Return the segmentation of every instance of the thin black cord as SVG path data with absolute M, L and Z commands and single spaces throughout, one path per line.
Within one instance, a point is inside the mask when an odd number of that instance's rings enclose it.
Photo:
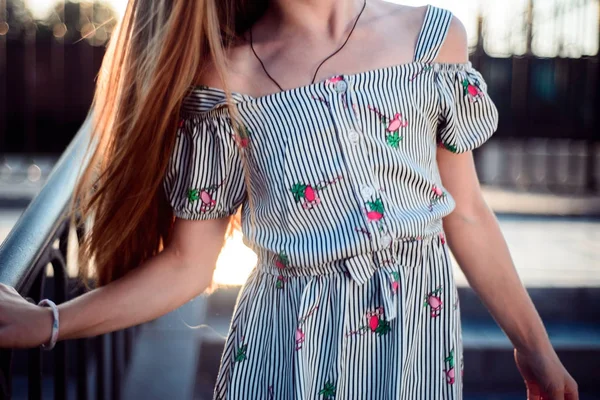
M 278 83 L 268 72 L 263 62 L 256 52 L 253 46 L 252 33 L 252 29 L 251 27 L 249 31 L 250 37 L 250 45 L 253 52 L 256 58 L 257 58 L 261 65 L 265 73 L 277 86 L 280 90 L 281 91 L 283 91 L 282 87 L 278 84 Z
M 311 84 L 315 82 L 316 77 L 319 70 L 324 63 L 338 53 L 346 44 L 349 40 L 363 12 L 366 7 L 366 0 L 364 0 L 363 6 L 356 19 L 346 39 L 342 45 L 338 49 L 323 60 L 316 69 L 312 79 Z M 252 28 L 249 29 L 250 41 L 250 46 L 255 56 L 261 64 L 262 68 L 265 73 L 276 86 L 282 91 L 285 91 L 274 78 L 270 75 L 265 66 L 263 62 L 256 52 L 253 46 L 252 33 Z

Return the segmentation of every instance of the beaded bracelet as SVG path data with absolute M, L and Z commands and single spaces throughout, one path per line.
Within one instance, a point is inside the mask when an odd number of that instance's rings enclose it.
M 38 304 L 38 306 L 47 306 L 51 307 L 53 315 L 53 323 L 52 327 L 51 336 L 49 343 L 40 345 L 43 350 L 52 350 L 57 342 L 59 327 L 59 313 L 56 304 L 52 301 L 48 299 L 42 299 Z

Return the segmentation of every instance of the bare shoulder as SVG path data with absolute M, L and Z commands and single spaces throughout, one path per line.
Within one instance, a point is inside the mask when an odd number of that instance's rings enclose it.
M 387 1 L 378 1 L 373 3 L 374 15 L 379 17 L 377 21 L 389 26 L 392 30 L 392 32 L 398 33 L 399 29 L 405 32 L 419 33 L 424 20 L 427 9 L 427 5 L 419 6 L 411 6 L 394 3 Z
M 436 62 L 451 63 L 462 63 L 468 61 L 468 39 L 466 29 L 464 25 L 460 19 L 454 15 L 453 15 L 446 38 L 437 57 Z

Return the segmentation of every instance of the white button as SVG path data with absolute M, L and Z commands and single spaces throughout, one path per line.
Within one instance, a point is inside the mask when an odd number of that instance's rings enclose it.
M 364 199 L 366 200 L 370 199 L 373 194 L 374 194 L 374 190 L 371 186 L 367 185 L 364 185 L 361 189 L 361 193 Z
M 354 144 L 356 144 L 359 140 L 359 133 L 356 131 L 353 130 L 348 133 L 348 139 Z
M 392 240 L 391 236 L 388 234 L 386 234 L 381 238 L 382 244 L 384 247 L 388 247 L 391 244 Z
M 335 83 L 335 89 L 338 93 L 342 93 L 346 91 L 347 89 L 347 82 L 343 80 L 341 80 Z

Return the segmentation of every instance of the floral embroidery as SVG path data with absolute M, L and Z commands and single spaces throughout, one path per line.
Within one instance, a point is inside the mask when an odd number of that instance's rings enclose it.
M 274 261 L 275 265 L 280 271 L 288 267 L 289 260 L 287 254 L 283 250 L 279 252 L 279 253 Z M 280 274 L 277 278 L 276 284 L 276 288 L 281 289 L 284 287 L 284 282 L 285 284 L 286 278 L 282 275 Z
M 347 109 L 349 106 L 347 93 L 343 93 L 341 96 L 344 108 Z
M 302 328 L 302 326 L 310 316 L 311 316 L 318 310 L 319 306 L 317 303 L 307 314 L 306 314 L 298 321 L 298 325 L 295 334 L 295 341 L 296 345 L 295 350 L 297 351 L 301 349 L 302 345 L 305 340 L 305 334 Z
M 445 245 L 446 243 L 445 235 L 444 232 L 440 232 L 439 235 L 440 240 L 442 245 Z
M 212 194 L 225 182 L 225 178 L 218 184 L 214 184 L 209 186 L 205 188 L 189 188 L 187 193 L 187 197 L 190 202 L 194 202 L 199 200 L 203 201 L 200 210 L 200 211 L 204 212 L 209 210 L 213 208 L 216 204 L 216 202 L 213 198 Z
M 313 187 L 311 184 L 299 183 L 294 184 L 290 189 L 293 195 L 294 199 L 296 203 L 301 202 L 304 209 L 310 209 L 316 205 L 320 204 L 320 199 L 317 192 L 337 182 L 342 179 L 342 176 L 339 176 L 330 181 L 321 182 Z
M 322 103 L 328 107 L 330 107 L 330 105 L 329 101 L 320 96 L 318 96 L 312 95 L 311 98 Z
M 336 393 L 336 389 L 334 383 L 330 382 L 332 381 L 327 381 L 324 386 L 319 392 L 320 393 L 318 394 L 323 396 L 323 400 L 329 400 L 333 399 Z
M 286 268 L 288 266 L 289 260 L 287 255 L 283 249 L 277 256 L 276 261 L 275 259 L 275 264 L 277 268 L 282 269 Z
M 403 241 L 409 242 L 413 242 L 422 240 L 422 238 L 419 234 L 419 236 L 411 236 L 404 238 L 403 237 Z
M 244 148 L 248 146 L 249 141 L 249 137 L 251 133 L 249 129 L 245 126 L 241 126 L 238 130 L 236 137 L 236 139 L 240 147 Z
M 400 277 L 398 272 L 397 271 L 393 271 L 392 273 L 391 271 L 392 280 L 391 285 L 393 293 L 397 293 L 399 288 L 399 283 Z
M 305 335 L 303 331 L 299 326 L 296 330 L 295 335 L 295 341 L 296 345 L 295 350 L 300 350 L 302 347 L 302 345 L 305 340 Z
M 374 313 L 368 313 L 367 316 L 369 320 L 369 326 L 370 330 L 380 336 L 387 334 L 391 330 L 389 323 L 385 317 L 383 307 L 378 307 Z
M 346 337 L 347 336 L 358 334 L 362 335 L 368 331 L 375 333 L 379 336 L 383 336 L 390 332 L 391 328 L 389 322 L 385 316 L 383 307 L 379 306 L 373 311 L 366 312 L 367 324 L 361 326 L 357 329 L 346 333 Z
M 355 231 L 365 234 L 366 236 L 370 238 L 371 237 L 371 233 L 367 230 L 365 228 L 359 227 L 355 227 Z
M 468 96 L 471 103 L 475 102 L 484 96 L 483 92 L 482 92 L 478 83 L 476 81 L 474 84 L 470 83 L 468 79 L 466 77 L 462 82 L 464 96 Z
M 452 349 L 449 354 L 444 360 L 445 364 L 447 365 L 447 369 L 443 369 L 446 375 L 446 379 L 448 384 L 454 384 L 455 382 L 455 368 L 454 353 L 454 349 Z
M 275 285 L 277 289 L 282 289 L 284 288 L 284 284 L 287 280 L 287 278 L 281 275 L 280 274 L 277 278 L 276 283 Z
M 384 215 L 384 207 L 381 198 L 378 197 L 375 201 L 369 201 L 365 203 L 368 208 L 364 210 L 369 221 L 377 223 L 379 231 L 383 230 L 381 218 L 382 219 Z
M 235 362 L 241 362 L 247 359 L 247 353 L 246 355 L 247 349 L 247 344 L 245 344 L 240 347 L 237 350 L 234 358 Z
M 343 77 L 340 75 L 338 75 L 326 79 L 325 83 L 328 85 L 337 84 L 335 83 L 339 82 L 343 80 Z
M 434 195 L 434 197 L 430 202 L 429 207 L 428 205 L 429 211 L 433 211 L 433 206 L 438 203 L 441 199 L 446 197 L 446 194 L 443 190 L 438 187 L 434 185 L 432 188 L 432 191 Z
M 181 118 L 178 124 L 178 127 L 181 128 L 184 126 L 185 120 L 184 118 Z
M 417 77 L 423 73 L 428 71 L 432 69 L 432 65 L 430 64 L 428 64 L 422 68 L 410 78 L 408 80 L 412 82 Z
M 452 144 L 446 143 L 445 143 L 439 136 L 437 140 L 438 144 L 438 147 L 443 148 L 453 153 L 458 153 L 458 150 L 456 146 Z
M 390 118 L 377 109 L 371 106 L 368 106 L 369 109 L 379 116 L 382 123 L 386 125 L 386 141 L 388 145 L 394 148 L 398 148 L 400 142 L 403 138 L 400 134 L 400 129 L 408 126 L 408 121 L 404 119 L 401 113 L 395 113 L 393 118 Z
M 358 107 L 356 103 L 352 103 L 352 108 L 355 118 L 357 118 L 358 120 L 359 116 Z
M 439 316 L 442 308 L 443 304 L 442 300 L 440 296 L 442 291 L 442 287 L 440 286 L 433 291 L 427 294 L 425 298 L 424 305 L 425 307 L 429 306 L 431 309 L 431 317 L 434 318 Z

